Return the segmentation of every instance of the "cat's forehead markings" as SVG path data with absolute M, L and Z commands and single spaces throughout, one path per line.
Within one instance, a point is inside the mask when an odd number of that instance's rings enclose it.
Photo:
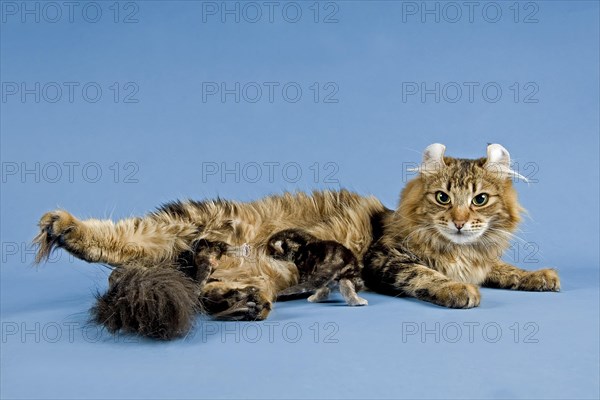
M 440 178 L 448 180 L 443 183 L 444 187 L 459 189 L 475 192 L 479 191 L 485 184 L 485 174 L 482 168 L 482 160 L 458 159 L 450 159 L 445 172 Z
M 486 159 L 465 159 L 444 157 L 445 167 L 436 174 L 425 179 L 428 187 L 428 192 L 434 193 L 439 190 L 446 191 L 449 193 L 465 192 L 472 193 L 476 193 L 483 190 L 490 190 L 497 191 L 501 190 L 495 180 L 489 179 L 483 167 Z

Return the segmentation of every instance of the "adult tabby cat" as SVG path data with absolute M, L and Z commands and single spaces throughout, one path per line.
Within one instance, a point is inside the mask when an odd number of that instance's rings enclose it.
M 197 309 L 222 319 L 259 320 L 267 317 L 278 292 L 298 283 L 298 272 L 293 264 L 266 256 L 265 247 L 269 237 L 276 232 L 291 228 L 302 229 L 320 239 L 337 241 L 352 251 L 363 264 L 363 278 L 370 289 L 386 294 L 411 296 L 446 307 L 459 308 L 476 307 L 480 302 L 479 285 L 519 290 L 558 291 L 561 284 L 555 270 L 526 271 L 503 262 L 500 258 L 519 222 L 521 209 L 511 180 L 519 174 L 511 170 L 509 152 L 498 144 L 488 145 L 487 158 L 472 160 L 444 157 L 445 145 L 433 144 L 426 148 L 418 174 L 403 190 L 398 208 L 394 211 L 385 208 L 379 200 L 342 190 L 278 195 L 247 203 L 220 200 L 172 202 L 145 216 L 117 221 L 90 219 L 81 221 L 62 209 L 50 212 L 41 217 L 40 232 L 33 241 L 39 245 L 37 261 L 45 260 L 54 248 L 59 247 L 88 262 L 104 263 L 118 268 L 120 279 L 115 278 L 109 292 L 100 298 L 93 312 L 94 319 L 114 331 L 121 329 L 149 336 L 168 339 L 186 333 Z M 192 246 L 200 239 L 225 242 L 233 246 L 251 245 L 251 256 L 222 255 L 203 288 L 193 284 L 174 268 L 193 262 Z

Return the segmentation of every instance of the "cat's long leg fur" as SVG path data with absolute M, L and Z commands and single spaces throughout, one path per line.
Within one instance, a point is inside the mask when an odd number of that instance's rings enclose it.
M 560 281 L 557 273 L 552 269 L 542 269 L 534 271 L 527 271 L 516 267 L 506 263 L 500 262 L 492 267 L 485 280 L 483 285 L 487 287 L 500 288 L 527 291 L 560 291 Z
M 181 252 L 187 249 L 194 237 L 198 235 L 198 229 L 192 224 L 180 222 L 165 223 L 149 217 L 124 219 L 116 222 L 96 219 L 80 220 L 63 210 L 58 210 L 44 214 L 39 223 L 40 231 L 34 240 L 39 247 L 35 262 L 40 262 L 46 259 L 55 247 L 63 248 L 82 260 L 119 266 L 134 262 L 151 266 L 171 260 Z
M 367 286 L 371 289 L 385 294 L 410 296 L 445 307 L 454 308 L 470 308 L 478 306 L 480 302 L 480 295 L 478 287 L 472 284 L 457 282 L 450 279 L 443 274 L 417 262 L 411 256 L 402 254 L 394 249 L 385 250 L 381 248 L 372 250 L 365 258 L 365 266 L 363 270 L 363 277 Z

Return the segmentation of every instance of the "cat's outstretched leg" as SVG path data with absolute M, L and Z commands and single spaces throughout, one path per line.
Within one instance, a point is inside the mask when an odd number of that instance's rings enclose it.
M 193 225 L 177 221 L 167 222 L 158 220 L 150 216 L 142 218 L 130 218 L 117 221 L 92 219 L 80 220 L 63 210 L 57 210 L 44 214 L 39 223 L 40 230 L 33 242 L 39 246 L 35 262 L 40 262 L 46 259 L 54 248 L 62 248 L 83 260 L 90 262 L 106 263 L 114 266 L 124 265 L 134 261 L 139 264 L 152 265 L 173 259 L 182 251 L 187 250 L 191 242 L 198 233 L 197 228 Z
M 516 267 L 506 263 L 500 262 L 492 267 L 485 280 L 483 285 L 487 287 L 500 288 L 527 291 L 560 291 L 560 280 L 555 270 L 551 269 L 542 269 L 534 271 L 527 271 Z
M 364 261 L 363 276 L 366 285 L 371 289 L 385 294 L 410 296 L 445 307 L 454 308 L 470 308 L 477 307 L 480 303 L 480 293 L 477 286 L 470 284 L 453 281 L 441 273 L 418 263 L 413 257 L 403 254 L 398 251 L 386 249 L 374 249 L 367 254 Z

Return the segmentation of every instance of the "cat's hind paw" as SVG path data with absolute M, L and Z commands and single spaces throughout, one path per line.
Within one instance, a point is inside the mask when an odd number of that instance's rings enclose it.
M 39 263 L 47 259 L 52 251 L 57 247 L 63 247 L 72 233 L 76 228 L 78 220 L 65 210 L 56 210 L 47 213 L 42 216 L 38 224 L 39 228 L 39 232 L 33 240 L 34 245 L 37 245 L 38 249 L 35 259 L 35 263 Z
M 271 302 L 257 287 L 251 286 L 240 288 L 232 288 L 222 282 L 217 281 L 206 284 L 201 295 L 201 303 L 204 311 L 216 318 L 224 320 L 251 321 L 265 320 L 272 308 Z

